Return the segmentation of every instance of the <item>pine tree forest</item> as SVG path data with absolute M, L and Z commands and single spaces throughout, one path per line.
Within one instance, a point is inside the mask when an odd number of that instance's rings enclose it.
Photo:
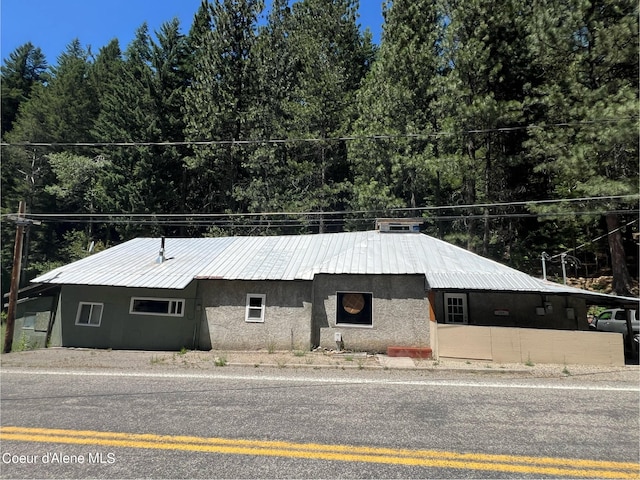
M 2 294 L 9 288 L 18 205 L 24 201 L 28 218 L 42 222 L 26 229 L 22 284 L 42 272 L 137 236 L 193 236 L 309 234 L 374 229 L 376 218 L 421 217 L 423 232 L 539 277 L 544 257 L 548 276 L 562 281 L 561 260 L 572 277 L 613 276 L 613 290 L 618 295 L 637 295 L 639 194 L 638 1 L 622 0 L 386 0 L 383 29 L 379 44 L 358 24 L 358 0 L 273 0 L 267 12 L 262 0 L 203 0 L 187 31 L 176 19 L 168 19 L 157 32 L 141 24 L 129 46 L 114 40 L 94 53 L 75 38 L 53 62 L 30 42 L 14 50 L 2 63 Z

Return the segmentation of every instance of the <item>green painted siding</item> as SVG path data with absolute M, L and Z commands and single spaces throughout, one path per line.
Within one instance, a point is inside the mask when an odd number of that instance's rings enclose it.
M 13 349 L 25 349 L 42 348 L 46 347 L 46 340 L 49 324 L 55 304 L 56 297 L 52 296 L 43 296 L 41 297 L 29 298 L 19 301 L 16 310 L 16 314 L 14 330 Z
M 60 329 L 61 345 L 67 347 L 108 348 L 119 349 L 154 350 L 179 350 L 183 348 L 193 349 L 197 347 L 199 320 L 196 314 L 196 282 L 192 282 L 185 290 L 166 290 L 97 286 L 84 286 L 66 285 L 62 287 L 60 303 Z M 168 298 L 179 298 L 185 300 L 184 316 L 176 317 L 157 315 L 141 315 L 129 313 L 132 297 Z M 102 304 L 102 313 L 99 326 L 75 325 L 80 302 Z

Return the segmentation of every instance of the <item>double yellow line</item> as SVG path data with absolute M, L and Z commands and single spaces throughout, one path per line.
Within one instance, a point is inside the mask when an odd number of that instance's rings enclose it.
M 301 443 L 221 438 L 214 438 L 109 432 L 36 428 L 6 426 L 0 428 L 0 440 L 13 441 L 91 445 L 114 447 L 188 451 L 225 454 L 280 457 L 351 462 L 359 462 L 452 469 L 473 470 L 574 477 L 609 478 L 640 478 L 640 464 L 630 463 L 560 458 L 462 453 L 442 451 L 382 448 L 332 444 Z

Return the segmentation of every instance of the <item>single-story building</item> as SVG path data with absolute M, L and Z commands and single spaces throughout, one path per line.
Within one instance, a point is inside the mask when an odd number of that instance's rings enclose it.
M 502 339 L 500 346 L 491 345 L 492 328 L 524 330 L 579 332 L 606 339 L 607 349 L 621 347 L 620 335 L 588 333 L 587 304 L 621 304 L 622 299 L 544 281 L 411 229 L 381 228 L 373 231 L 287 236 L 195 238 L 137 238 L 43 274 L 31 282 L 41 287 L 58 287 L 54 318 L 49 329 L 50 345 L 98 348 L 160 350 L 198 349 L 209 350 L 342 348 L 355 351 L 383 352 L 394 345 L 432 349 L 433 355 L 475 358 L 482 354 L 495 360 L 494 349 L 522 350 L 511 337 Z M 467 347 L 467 343 L 488 335 L 490 345 L 479 355 L 477 346 Z M 469 336 L 461 327 L 487 327 Z M 624 299 L 628 303 L 638 299 Z

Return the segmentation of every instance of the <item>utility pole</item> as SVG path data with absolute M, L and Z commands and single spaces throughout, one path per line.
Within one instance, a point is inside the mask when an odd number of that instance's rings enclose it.
M 546 264 L 546 260 L 550 258 L 546 252 L 542 252 L 541 256 L 542 264 L 543 280 L 547 281 Z
M 40 225 L 40 221 L 24 219 L 25 209 L 24 201 L 20 201 L 19 206 L 18 216 L 8 216 L 9 219 L 15 220 L 17 225 L 14 249 L 14 257 L 11 280 L 7 316 L 7 321 L 3 352 L 8 354 L 12 348 L 18 292 L 20 284 L 20 276 L 23 251 L 23 246 L 24 232 L 25 228 L 33 224 Z
M 562 253 L 561 255 L 561 259 L 563 276 L 563 282 L 565 286 L 567 283 L 566 264 L 566 258 L 567 254 L 566 253 Z
M 24 226 L 20 221 L 23 217 L 25 210 L 24 202 L 20 200 L 17 222 L 17 227 L 14 248 L 14 255 L 9 298 L 7 316 L 7 321 L 3 352 L 7 353 L 11 352 L 14 334 L 15 316 L 18 289 L 19 289 L 22 253 Z

